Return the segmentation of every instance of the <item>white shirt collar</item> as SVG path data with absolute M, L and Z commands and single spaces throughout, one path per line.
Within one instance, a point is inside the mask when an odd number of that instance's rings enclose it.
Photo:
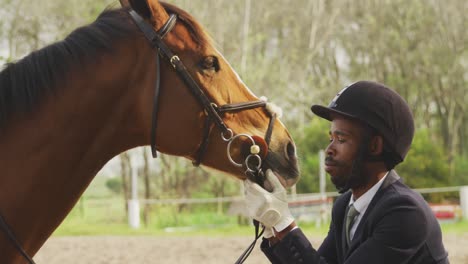
M 365 212 L 366 211 L 368 206 L 375 195 L 383 183 L 388 174 L 388 172 L 387 172 L 384 177 L 361 196 L 355 201 L 354 202 L 352 194 L 349 203 L 349 205 L 353 204 L 355 208 L 359 213 L 362 216 Z

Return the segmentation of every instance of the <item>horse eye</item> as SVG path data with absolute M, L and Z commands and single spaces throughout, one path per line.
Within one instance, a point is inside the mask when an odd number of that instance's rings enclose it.
M 201 66 L 204 70 L 219 71 L 220 68 L 219 65 L 218 59 L 214 56 L 208 56 L 204 58 L 201 63 Z

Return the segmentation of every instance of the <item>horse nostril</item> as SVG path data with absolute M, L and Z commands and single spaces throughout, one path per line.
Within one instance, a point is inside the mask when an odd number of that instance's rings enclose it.
M 295 146 L 291 140 L 287 145 L 286 148 L 286 153 L 288 158 L 296 157 L 296 150 Z

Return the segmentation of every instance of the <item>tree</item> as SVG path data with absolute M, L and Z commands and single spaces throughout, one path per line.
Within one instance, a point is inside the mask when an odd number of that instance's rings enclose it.
M 397 166 L 396 169 L 407 185 L 414 188 L 429 187 L 442 187 L 451 185 L 448 175 L 449 173 L 449 168 L 446 155 L 444 153 L 443 148 L 437 145 L 433 142 L 427 129 L 417 131 L 410 150 L 404 162 Z
M 372 79 L 385 83 L 394 88 L 407 100 L 415 116 L 416 128 L 427 128 L 433 131 L 432 136 L 434 141 L 440 142 L 448 156 L 448 161 L 451 165 L 455 156 L 466 151 L 467 146 L 462 139 L 466 129 L 466 107 L 468 103 L 466 69 L 467 54 L 465 46 L 468 41 L 465 31 L 468 24 L 464 12 L 468 3 L 455 0 L 442 3 L 438 1 L 399 1 L 354 1 L 348 7 L 349 11 L 343 19 L 341 42 L 349 56 L 348 75 L 353 79 Z
M 328 127 L 317 123 L 310 110 L 312 104 L 326 104 L 342 87 L 356 80 L 365 79 L 380 81 L 394 88 L 407 100 L 413 111 L 417 129 L 426 130 L 431 142 L 442 147 L 443 154 L 450 166 L 450 173 L 443 176 L 451 182 L 457 182 L 468 156 L 468 135 L 467 50 L 468 36 L 465 32 L 468 25 L 468 18 L 465 14 L 468 2 L 461 0 L 421 0 L 411 1 L 399 0 L 389 1 L 371 0 L 295 0 L 293 4 L 275 0 L 253 1 L 203 0 L 175 0 L 171 2 L 192 14 L 211 34 L 218 48 L 235 69 L 239 71 L 244 82 L 258 95 L 264 95 L 284 109 L 283 120 L 297 142 L 303 175 L 298 187 L 302 191 L 317 190 L 318 148 L 326 146 L 319 131 L 328 131 Z M 62 38 L 75 28 L 90 22 L 111 2 L 118 8 L 117 0 L 72 0 L 68 1 L 50 0 L 31 2 L 24 1 L 0 0 L 0 35 L 5 41 L 0 45 L 9 52 L 6 56 L 9 61 L 15 60 L 33 50 Z M 145 197 L 153 198 L 200 195 L 217 195 L 236 192 L 239 183 L 214 172 L 192 168 L 189 161 L 162 155 L 160 159 L 150 162 L 145 169 L 144 185 L 146 189 Z M 129 156 L 122 154 L 122 174 L 123 193 L 128 199 Z M 250 17 L 245 15 L 246 6 L 250 11 Z M 425 159 L 432 160 L 427 153 Z
M 120 159 L 120 167 L 122 190 L 124 201 L 124 207 L 126 212 L 128 212 L 128 204 L 127 202 L 130 198 L 130 179 L 132 172 L 132 168 L 130 156 L 129 152 L 124 152 L 119 155 Z
M 298 146 L 298 154 L 301 161 L 300 166 L 302 172 L 300 181 L 297 185 L 297 192 L 302 193 L 319 192 L 319 152 L 327 147 L 329 140 L 328 132 L 330 128 L 330 123 L 323 119 L 316 117 L 310 123 L 305 126 L 302 137 L 298 137 L 296 143 Z M 328 185 L 330 192 L 334 190 L 328 179 L 327 187 Z
M 117 178 L 111 178 L 107 180 L 105 184 L 107 188 L 113 192 L 115 194 L 120 195 L 122 192 L 122 184 L 121 179 Z

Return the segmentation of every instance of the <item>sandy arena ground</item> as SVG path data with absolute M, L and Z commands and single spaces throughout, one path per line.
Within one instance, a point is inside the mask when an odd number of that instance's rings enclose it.
M 125 264 L 203 264 L 213 264 L 234 263 L 238 257 L 251 242 L 251 237 L 230 237 L 226 238 L 200 237 L 131 237 L 100 236 L 96 237 L 52 237 L 48 241 L 34 258 L 37 264 Z M 444 236 L 445 245 L 449 252 L 451 264 L 468 264 L 468 234 L 451 234 Z M 257 246 L 245 263 L 250 264 L 265 264 L 269 263 Z M 315 246 L 320 244 L 322 238 L 311 238 L 312 244 Z

